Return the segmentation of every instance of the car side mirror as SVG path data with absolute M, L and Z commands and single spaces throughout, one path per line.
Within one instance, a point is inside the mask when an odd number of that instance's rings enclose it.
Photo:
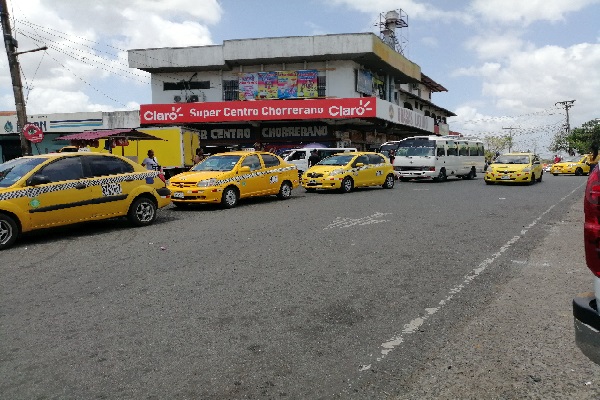
M 249 166 L 242 166 L 241 168 L 240 166 L 239 172 L 249 172 L 251 171 Z
M 534 161 L 533 164 L 539 165 L 541 163 L 538 161 Z
M 26 182 L 27 186 L 35 186 L 49 183 L 51 182 L 49 178 L 43 175 L 33 175 L 33 176 L 29 178 Z

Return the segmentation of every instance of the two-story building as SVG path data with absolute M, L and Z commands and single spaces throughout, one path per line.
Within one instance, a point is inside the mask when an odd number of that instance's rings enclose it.
M 448 90 L 422 73 L 418 65 L 409 60 L 372 33 L 228 40 L 219 45 L 177 48 L 136 49 L 128 51 L 129 66 L 151 73 L 152 103 L 140 107 L 140 126 L 180 125 L 197 132 L 203 147 L 250 147 L 259 142 L 266 148 L 293 147 L 312 142 L 371 150 L 386 141 L 417 134 L 448 134 L 447 118 L 456 114 L 433 103 L 431 94 Z

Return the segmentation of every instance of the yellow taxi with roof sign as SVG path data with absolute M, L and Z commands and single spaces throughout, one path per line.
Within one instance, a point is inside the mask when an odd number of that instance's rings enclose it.
M 172 193 L 172 199 L 175 206 L 181 207 L 193 204 L 207 203 L 220 204 L 226 208 L 235 207 L 240 199 L 248 197 L 275 195 L 281 199 L 287 199 L 291 197 L 293 189 L 299 187 L 299 180 L 296 166 L 286 162 L 278 156 L 269 152 L 245 151 L 235 151 L 212 155 L 206 158 L 186 172 L 177 175 L 169 179 L 168 186 Z
M 550 172 L 555 176 L 562 174 L 572 174 L 578 176 L 585 175 L 589 174 L 590 170 L 590 166 L 585 162 L 589 160 L 587 154 L 582 156 L 572 156 L 566 157 L 560 162 L 553 164 L 550 168 Z
M 395 181 L 393 167 L 387 158 L 381 154 L 372 152 L 349 152 L 335 154 L 322 160 L 315 165 L 310 167 L 302 176 L 302 186 L 308 191 L 314 191 L 318 189 L 336 189 L 344 193 L 351 192 L 355 187 L 378 186 L 388 189 L 393 188 Z
M 11 246 L 21 233 L 49 227 L 60 226 L 87 221 L 126 216 L 135 225 L 139 226 L 151 224 L 156 219 L 156 209 L 170 205 L 170 193 L 166 186 L 166 180 L 160 171 L 148 171 L 140 165 L 117 155 L 80 152 L 66 152 L 22 157 L 0 164 L 0 250 Z
M 532 184 L 542 181 L 543 173 L 543 168 L 538 157 L 532 153 L 508 153 L 499 156 L 489 165 L 485 173 L 484 180 L 486 184 L 503 183 L 527 183 Z

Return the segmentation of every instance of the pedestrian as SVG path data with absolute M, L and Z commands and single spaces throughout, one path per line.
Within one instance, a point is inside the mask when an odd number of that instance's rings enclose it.
M 393 165 L 395 157 L 395 151 L 394 149 L 390 149 L 388 154 L 389 156 L 390 163 Z
M 199 147 L 196 149 L 196 153 L 193 159 L 193 163 L 196 164 L 203 160 L 205 157 L 205 156 L 201 147 Z
M 586 164 L 590 166 L 590 174 L 597 165 L 599 160 L 599 152 L 598 145 L 596 144 L 592 144 L 591 147 L 591 152 L 587 157 Z
M 555 164 L 560 162 L 561 161 L 561 157 L 557 155 L 554 156 L 554 161 L 553 161 Z
M 317 164 L 321 159 L 318 154 L 318 151 L 315 149 L 314 148 L 311 152 L 311 154 L 308 159 L 308 166 L 309 168 L 312 166 Z
M 157 158 L 155 157 L 154 152 L 151 148 L 147 153 L 147 157 L 143 160 L 141 165 L 145 167 L 146 169 L 151 170 L 160 171 L 161 167 L 158 162 Z

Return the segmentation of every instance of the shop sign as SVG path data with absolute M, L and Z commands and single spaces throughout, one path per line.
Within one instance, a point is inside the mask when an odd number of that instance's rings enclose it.
M 370 118 L 376 117 L 376 99 L 369 97 L 361 98 L 322 99 L 308 100 L 271 100 L 193 103 L 163 104 L 149 104 L 140 106 L 140 124 L 169 124 L 247 121 L 307 120 L 316 119 L 337 119 Z
M 26 139 L 33 143 L 39 143 L 43 141 L 44 135 L 44 134 L 41 128 L 34 124 L 30 123 L 29 123 L 24 126 L 23 130 L 23 134 Z
M 329 137 L 328 126 L 326 125 L 309 125 L 305 126 L 281 126 L 261 127 L 261 137 L 266 141 L 277 139 L 321 139 Z
M 432 118 L 416 112 L 412 110 L 401 107 L 381 99 L 377 99 L 377 117 L 381 119 L 399 124 L 416 128 L 429 132 L 434 132 L 434 122 Z
M 221 126 L 208 129 L 203 129 L 199 130 L 199 137 L 201 141 L 206 140 L 225 141 L 229 141 L 244 142 L 253 140 L 252 130 L 250 127 L 230 126 Z

